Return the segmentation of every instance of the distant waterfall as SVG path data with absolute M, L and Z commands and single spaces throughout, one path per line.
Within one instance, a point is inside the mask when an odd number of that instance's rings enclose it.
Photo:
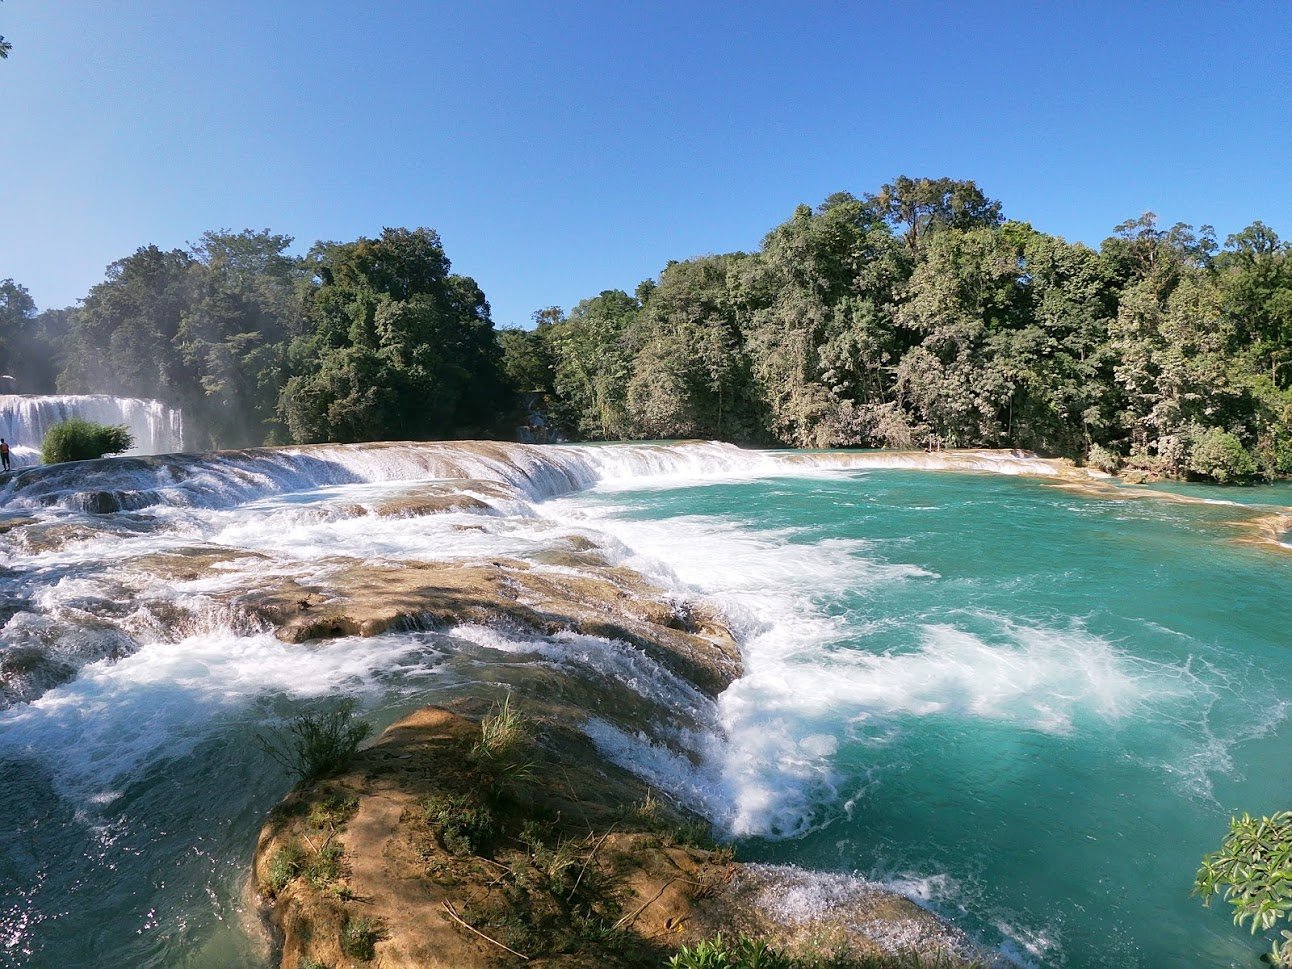
M 136 444 L 129 454 L 157 454 L 181 451 L 183 447 L 183 424 L 181 412 L 156 400 L 98 395 L 0 395 L 0 435 L 12 446 L 15 465 L 37 464 L 41 443 L 49 428 L 62 421 L 75 417 L 102 424 L 127 425 Z

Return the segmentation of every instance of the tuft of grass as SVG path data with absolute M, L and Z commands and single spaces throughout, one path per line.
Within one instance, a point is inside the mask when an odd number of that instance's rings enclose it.
M 329 841 L 304 864 L 302 873 L 313 887 L 322 890 L 341 877 L 341 863 L 344 852 L 343 846 L 338 841 Z
M 330 791 L 320 800 L 310 804 L 306 820 L 310 826 L 326 832 L 333 833 L 353 816 L 358 809 L 359 801 L 357 797 L 336 791 Z
M 306 713 L 292 719 L 285 729 L 285 736 L 273 738 L 259 737 L 258 744 L 265 752 L 301 781 L 311 781 L 336 773 L 345 767 L 357 751 L 360 744 L 373 731 L 370 723 L 356 719 L 356 702 L 347 697 L 330 710 Z
M 667 846 L 679 845 L 696 847 L 715 852 L 729 860 L 734 855 L 730 846 L 720 844 L 714 840 L 711 825 L 703 819 L 693 815 L 680 818 L 649 790 L 644 799 L 622 810 L 622 817 L 630 823 L 639 825 L 658 836 L 661 843 Z
M 712 939 L 700 941 L 693 946 L 684 947 L 666 963 L 669 969 L 794 969 L 793 962 L 763 942 L 743 935 L 733 941 L 725 939 L 720 933 Z
M 530 765 L 524 758 L 524 753 L 532 737 L 532 727 L 529 719 L 512 707 L 509 694 L 500 702 L 495 702 L 489 713 L 481 721 L 480 736 L 473 745 L 470 755 L 475 764 L 487 773 L 506 779 L 519 779 L 529 775 Z
M 266 887 L 271 895 L 278 895 L 294 877 L 301 873 L 303 861 L 303 853 L 299 845 L 293 842 L 278 849 L 271 858 L 266 875 Z
M 479 854 L 497 835 L 497 824 L 490 809 L 468 796 L 433 795 L 423 799 L 421 805 L 426 822 L 433 827 L 442 845 L 452 854 L 460 856 Z
M 330 969 L 327 965 L 316 960 L 303 956 L 298 959 L 297 969 Z
M 854 955 L 843 952 L 827 955 L 814 955 L 798 958 L 790 958 L 764 941 L 743 935 L 733 940 L 720 935 L 680 949 L 665 965 L 670 969 L 983 969 L 978 963 L 968 964 L 947 955 L 926 956 L 913 952 L 878 955 Z
M 649 827 L 654 828 L 666 822 L 666 811 L 661 801 L 655 797 L 652 790 L 648 789 L 644 799 L 633 806 L 630 813 L 630 817 Z
M 530 863 L 546 883 L 549 891 L 566 898 L 572 890 L 576 870 L 581 867 L 584 857 L 576 843 L 567 839 L 559 839 L 554 847 L 547 844 L 545 826 L 531 820 L 523 825 L 518 837 L 528 850 Z
M 375 944 L 383 938 L 383 929 L 379 920 L 366 917 L 347 919 L 342 932 L 342 949 L 345 954 L 362 961 L 371 961 L 375 955 Z

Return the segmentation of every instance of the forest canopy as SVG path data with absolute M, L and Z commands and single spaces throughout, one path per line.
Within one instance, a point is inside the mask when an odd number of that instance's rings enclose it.
M 1160 226 L 1152 212 L 1119 225 L 1098 250 L 1040 232 L 1027 223 L 1010 219 L 970 181 L 899 178 L 870 195 L 835 194 L 813 209 L 803 205 L 765 237 L 758 252 L 705 256 L 673 263 L 631 295 L 611 289 L 580 303 L 566 316 L 556 307 L 539 312 L 534 330 L 504 332 L 504 366 L 515 381 L 546 395 L 573 435 L 592 439 L 699 437 L 795 447 L 1011 447 L 1091 461 L 1111 471 L 1126 465 L 1151 472 L 1229 481 L 1292 472 L 1292 263 L 1288 245 L 1260 221 L 1218 244 L 1210 227 Z
M 1018 447 L 1098 465 L 1228 481 L 1292 473 L 1292 264 L 1288 245 L 1260 221 L 1218 243 L 1211 227 L 1161 226 L 1152 212 L 1122 223 L 1097 251 L 1011 219 L 971 181 L 899 177 L 870 194 L 837 193 L 813 208 L 801 204 L 756 250 L 675 260 L 632 292 L 607 288 L 567 310 L 552 306 L 535 312 L 533 329 L 493 329 L 487 298 L 472 278 L 454 274 L 437 233 L 430 229 L 386 229 L 375 239 L 316 244 L 303 256 L 288 255 L 291 238 L 265 231 L 211 231 L 183 251 L 146 246 L 109 266 L 105 277 L 76 307 L 38 312 L 23 286 L 0 281 L 0 352 L 26 392 L 96 392 L 160 398 L 183 409 L 202 446 L 514 435 L 524 406 L 537 406 L 568 438 L 597 440 L 696 437 L 795 447 Z

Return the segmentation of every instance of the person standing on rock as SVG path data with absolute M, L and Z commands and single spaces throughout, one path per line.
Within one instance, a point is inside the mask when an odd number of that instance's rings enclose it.
M 5 439 L 0 438 L 0 464 L 2 467 L 0 470 L 7 471 L 11 470 L 11 465 L 10 448 Z

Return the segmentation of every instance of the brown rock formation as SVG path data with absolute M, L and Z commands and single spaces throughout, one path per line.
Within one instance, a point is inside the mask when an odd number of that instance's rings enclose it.
M 256 851 L 255 882 L 282 937 L 282 966 L 294 968 L 307 959 L 330 967 L 367 963 L 387 969 L 467 969 L 487 966 L 658 967 L 680 944 L 737 930 L 768 939 L 790 952 L 878 954 L 897 948 L 928 952 L 965 951 L 965 938 L 904 898 L 841 876 L 826 876 L 851 883 L 816 906 L 785 906 L 785 892 L 803 891 L 814 875 L 796 870 L 741 865 L 725 850 L 707 842 L 692 818 L 657 798 L 632 776 L 604 761 L 588 741 L 569 725 L 542 719 L 520 759 L 494 765 L 471 753 L 481 731 L 476 722 L 450 710 L 426 708 L 393 725 L 343 776 L 300 789 L 286 799 L 265 825 Z
M 504 757 L 480 753 L 481 717 L 500 694 L 499 687 L 474 687 L 450 709 L 426 708 L 393 725 L 339 777 L 298 788 L 276 809 L 262 831 L 256 853 L 254 883 L 282 940 L 282 966 L 371 964 L 384 967 L 659 966 L 676 947 L 722 931 L 755 933 L 795 951 L 875 953 L 896 948 L 946 952 L 966 948 L 964 939 L 933 916 L 890 892 L 861 884 L 823 910 L 785 919 L 771 893 L 811 874 L 741 864 L 707 839 L 707 826 L 604 758 L 578 727 L 592 713 L 629 731 L 650 731 L 663 722 L 695 728 L 691 715 L 647 699 L 625 679 L 570 666 L 521 662 L 500 673 L 525 723 Z M 693 605 L 674 602 L 629 570 L 608 566 L 576 541 L 566 554 L 578 557 L 580 571 L 555 570 L 517 560 L 385 566 L 342 561 L 314 586 L 290 582 L 244 597 L 241 605 L 273 623 L 285 641 L 477 622 L 535 637 L 588 636 L 617 641 L 621 650 L 713 698 L 741 672 L 738 650 L 725 626 Z

